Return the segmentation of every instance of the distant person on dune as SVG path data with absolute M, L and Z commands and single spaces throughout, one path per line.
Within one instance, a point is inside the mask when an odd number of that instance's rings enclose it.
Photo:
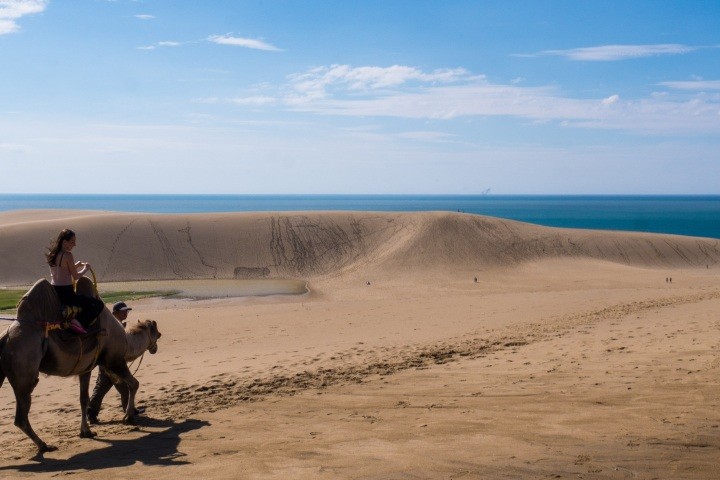
M 77 294 L 74 289 L 73 282 L 81 278 L 85 272 L 91 268 L 88 262 L 75 262 L 72 251 L 76 244 L 76 235 L 71 229 L 64 229 L 59 234 L 46 253 L 46 259 L 50 269 L 51 283 L 58 295 L 61 303 L 65 307 L 63 317 L 70 319 L 70 328 L 74 331 L 82 334 L 87 333 L 86 329 L 98 316 L 104 307 L 104 303 L 98 299 Z

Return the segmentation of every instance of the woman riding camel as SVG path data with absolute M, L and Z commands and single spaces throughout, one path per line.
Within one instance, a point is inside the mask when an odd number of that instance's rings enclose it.
M 76 333 L 86 333 L 86 329 L 100 313 L 104 307 L 104 303 L 98 299 L 76 294 L 72 283 L 82 277 L 84 273 L 90 269 L 90 265 L 86 262 L 75 262 L 71 250 L 76 246 L 76 235 L 71 229 L 63 229 L 49 248 L 46 257 L 50 267 L 51 283 L 58 295 L 62 305 L 72 307 L 80 307 L 76 316 L 71 321 L 70 326 Z

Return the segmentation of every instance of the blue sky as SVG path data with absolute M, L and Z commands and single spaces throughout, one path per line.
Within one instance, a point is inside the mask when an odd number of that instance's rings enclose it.
M 720 194 L 720 2 L 714 1 L 358 1 L 0 0 L 0 193 L 391 193 L 600 194 Z

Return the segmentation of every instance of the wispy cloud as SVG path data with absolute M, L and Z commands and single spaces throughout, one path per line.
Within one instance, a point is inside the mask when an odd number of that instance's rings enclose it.
M 720 80 L 709 81 L 699 80 L 694 80 L 692 81 L 674 81 L 662 82 L 659 84 L 673 89 L 684 90 L 693 90 L 697 91 L 716 90 L 720 90 Z
M 235 37 L 228 35 L 220 36 L 214 35 L 204 39 L 180 42 L 178 41 L 161 41 L 151 45 L 136 47 L 140 50 L 153 50 L 159 47 L 176 47 L 191 44 L 195 44 L 207 41 L 218 44 L 223 45 L 237 46 L 246 48 L 263 50 L 268 51 L 283 51 L 283 50 L 260 40 Z
M 388 95 L 359 99 L 335 98 L 303 105 L 291 105 L 296 109 L 325 114 L 363 116 L 379 116 L 424 119 L 451 119 L 459 117 L 486 116 L 502 116 L 522 118 L 532 121 L 553 121 L 569 127 L 622 130 L 647 133 L 687 133 L 720 132 L 720 104 L 717 100 L 696 98 L 678 102 L 667 98 L 652 98 L 637 100 L 623 100 L 618 96 L 613 95 L 606 98 L 571 98 L 562 96 L 551 87 L 519 88 L 511 85 L 475 84 L 426 88 L 412 92 L 398 92 Z
M 463 68 L 437 70 L 427 73 L 413 67 L 398 65 L 387 67 L 368 66 L 358 67 L 353 67 L 349 65 L 333 65 L 329 67 L 317 67 L 305 73 L 292 75 L 290 79 L 295 89 L 299 91 L 315 91 L 333 86 L 339 86 L 353 90 L 376 89 L 399 86 L 414 81 L 421 83 L 447 83 L 467 78 L 469 73 Z
M 183 45 L 183 42 L 171 41 L 160 41 L 155 44 L 151 45 L 137 47 L 137 49 L 142 50 L 153 50 L 159 47 L 177 47 Z
M 0 35 L 17 32 L 20 28 L 16 21 L 24 16 L 43 12 L 46 8 L 48 0 L 0 0 Z
M 557 56 L 564 57 L 570 60 L 579 61 L 615 61 L 638 58 L 666 55 L 675 55 L 688 53 L 697 50 L 699 47 L 688 46 L 680 44 L 657 44 L 653 45 L 607 45 L 591 47 L 560 50 L 547 50 L 535 54 L 519 55 L 532 57 L 539 56 Z
M 224 35 L 213 35 L 208 37 L 208 41 L 218 44 L 223 45 L 235 46 L 268 51 L 282 51 L 282 49 L 261 40 L 237 37 L 228 34 Z
M 470 79 L 470 74 L 464 69 L 446 69 L 424 72 L 414 67 L 395 65 L 388 67 L 369 66 L 355 67 L 348 65 L 331 65 L 331 66 L 314 68 L 304 73 L 289 75 L 290 84 L 285 87 L 288 92 L 285 96 L 286 101 L 295 105 L 300 105 L 331 97 L 334 94 L 351 93 L 355 95 L 400 87 L 446 84 Z
M 153 15 L 145 14 L 138 14 L 134 17 L 137 18 L 141 20 L 149 20 L 157 18 Z
M 555 122 L 566 127 L 624 130 L 631 132 L 685 134 L 720 132 L 720 97 L 699 94 L 690 98 L 676 98 L 671 95 L 654 95 L 641 99 L 625 99 L 616 93 L 596 98 L 573 98 L 565 96 L 555 87 L 525 87 L 510 82 L 506 84 L 490 82 L 485 76 L 472 74 L 463 68 L 436 70 L 427 73 L 414 67 L 396 65 L 391 67 L 331 65 L 288 76 L 288 84 L 277 87 L 276 95 L 221 100 L 217 103 L 232 103 L 239 106 L 260 107 L 264 105 L 318 114 L 366 117 L 385 117 L 446 120 L 461 117 L 513 117 L 533 122 Z M 686 85 L 667 82 L 676 88 L 699 89 L 699 82 L 690 82 Z M 717 87 L 716 83 L 703 82 L 704 87 Z

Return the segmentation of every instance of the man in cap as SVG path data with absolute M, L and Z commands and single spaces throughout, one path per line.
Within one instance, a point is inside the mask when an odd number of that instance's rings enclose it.
M 98 416 L 101 406 L 104 397 L 113 386 L 113 382 L 105 372 L 104 367 L 100 366 L 94 389 L 89 401 L 87 412 L 88 421 L 94 424 L 98 424 Z M 113 316 L 125 326 L 128 313 L 132 308 L 128 307 L 126 303 L 121 301 L 114 304 L 112 310 Z M 126 398 L 128 394 L 126 385 L 115 385 L 122 398 Z M 144 413 L 144 408 L 136 408 L 136 414 Z
M 112 311 L 113 315 L 122 323 L 127 319 L 128 313 L 133 308 L 128 307 L 126 303 L 121 301 L 114 304 Z

